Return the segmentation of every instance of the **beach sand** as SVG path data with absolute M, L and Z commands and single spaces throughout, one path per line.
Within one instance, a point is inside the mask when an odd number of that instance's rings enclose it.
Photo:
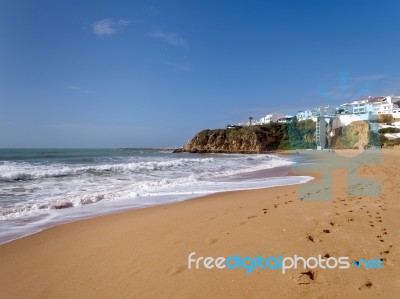
M 360 168 L 359 174 L 379 181 L 382 187 L 382 195 L 362 197 L 349 196 L 346 192 L 346 172 L 342 169 L 335 170 L 333 182 L 334 194 L 332 201 L 300 201 L 298 195 L 299 185 L 265 189 L 222 193 L 178 203 L 109 215 L 62 225 L 0 246 L 0 298 L 248 298 L 400 298 L 399 240 L 398 231 L 400 227 L 400 149 L 383 149 L 383 163 Z M 383 258 L 383 269 L 315 269 L 310 272 L 303 269 L 290 269 L 283 275 L 279 269 L 256 269 L 248 276 L 243 269 L 188 269 L 188 255 L 195 251 L 197 256 L 226 257 L 236 254 L 243 256 L 272 255 L 315 257 L 328 255 L 333 257 L 350 256 L 350 262 L 364 258 L 369 259 Z M 319 180 L 319 173 L 303 173 L 315 177 Z M 340 154 L 355 153 L 348 150 Z

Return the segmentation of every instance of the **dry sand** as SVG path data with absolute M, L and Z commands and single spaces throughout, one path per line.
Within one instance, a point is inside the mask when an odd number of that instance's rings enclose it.
M 256 298 L 400 298 L 399 242 L 400 214 L 399 206 L 400 192 L 400 150 L 384 150 L 384 160 L 381 164 L 360 169 L 359 174 L 380 181 L 383 191 L 379 197 L 352 197 L 345 193 L 346 176 L 344 170 L 335 171 L 333 201 L 300 201 L 298 195 L 299 186 L 280 187 L 260 190 L 223 193 L 174 204 L 131 211 L 65 224 L 0 246 L 0 298 L 7 298 Z M 243 269 L 211 269 L 189 270 L 187 266 L 188 254 L 194 250 L 198 256 L 226 257 L 234 254 L 255 256 L 260 253 L 264 256 L 281 254 L 285 256 L 300 255 L 306 257 L 322 255 L 337 256 L 350 256 L 350 262 L 362 258 L 382 258 L 384 269 L 314 269 L 311 274 L 302 274 L 303 269 L 289 269 L 285 275 L 278 270 L 258 269 L 246 276 Z

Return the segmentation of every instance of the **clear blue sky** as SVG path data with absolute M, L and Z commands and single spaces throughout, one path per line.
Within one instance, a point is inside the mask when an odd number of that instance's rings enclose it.
M 230 123 L 246 120 L 250 116 L 258 118 L 269 112 L 289 112 L 326 104 L 337 104 L 352 99 L 369 83 L 371 89 L 363 95 L 400 94 L 400 1 L 130 1 L 38 1 L 0 0 L 0 147 L 149 147 L 182 145 L 198 131 L 205 128 L 218 128 Z M 345 87 L 338 79 L 338 73 L 345 73 L 349 76 Z M 331 97 L 324 96 L 316 90 L 321 86 L 331 93 Z

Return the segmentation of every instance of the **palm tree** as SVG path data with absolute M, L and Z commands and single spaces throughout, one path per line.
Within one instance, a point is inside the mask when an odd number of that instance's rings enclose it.
M 250 116 L 249 119 L 249 125 L 252 126 L 252 122 L 254 118 Z

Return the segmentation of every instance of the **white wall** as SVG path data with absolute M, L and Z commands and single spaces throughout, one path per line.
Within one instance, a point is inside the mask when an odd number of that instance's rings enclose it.
M 377 120 L 377 115 L 372 114 L 368 113 L 363 113 L 365 114 L 357 114 L 359 115 L 353 114 L 339 115 L 339 126 L 346 126 L 355 121 L 363 120 L 364 121 Z

